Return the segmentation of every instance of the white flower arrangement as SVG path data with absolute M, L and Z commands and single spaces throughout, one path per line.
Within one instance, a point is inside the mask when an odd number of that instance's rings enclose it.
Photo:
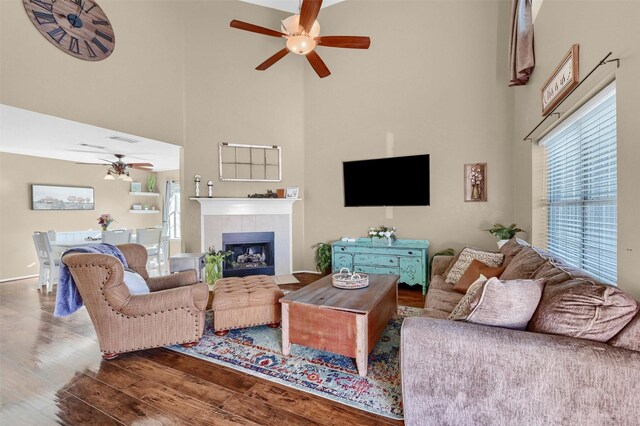
M 469 176 L 470 183 L 473 185 L 478 185 L 482 182 L 483 178 L 480 167 L 472 167 Z
M 383 225 L 376 227 L 370 227 L 368 234 L 369 238 L 384 238 L 391 239 L 395 240 L 396 238 L 395 234 L 396 230 L 396 227 L 389 227 Z

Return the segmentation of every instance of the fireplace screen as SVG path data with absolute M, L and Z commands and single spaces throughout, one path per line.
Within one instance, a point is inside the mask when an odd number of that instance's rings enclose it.
M 271 275 L 275 275 L 274 260 L 274 232 L 247 232 L 245 233 L 223 233 L 223 250 L 232 252 L 232 255 L 228 257 L 224 265 L 223 272 L 223 277 L 255 275 L 260 274 Z

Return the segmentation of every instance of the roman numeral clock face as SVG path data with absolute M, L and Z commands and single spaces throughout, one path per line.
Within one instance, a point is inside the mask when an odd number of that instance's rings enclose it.
M 24 7 L 32 23 L 47 40 L 59 49 L 70 55 L 80 59 L 91 61 L 97 61 L 107 58 L 112 52 L 115 46 L 115 40 L 113 28 L 102 9 L 93 0 L 23 0 Z

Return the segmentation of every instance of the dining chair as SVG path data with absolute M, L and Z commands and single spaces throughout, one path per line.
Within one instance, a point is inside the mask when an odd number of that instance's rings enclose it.
M 136 229 L 136 243 L 144 246 L 147 250 L 148 256 L 147 265 L 147 269 L 157 269 L 158 275 L 162 275 L 161 249 L 162 239 L 162 230 L 158 228 L 145 228 L 143 229 Z M 151 266 L 151 260 L 155 260 L 155 266 Z
M 33 234 L 33 240 L 38 257 L 40 270 L 37 285 L 37 289 L 40 290 L 45 283 L 47 284 L 47 292 L 52 292 L 54 283 L 58 281 L 58 275 L 59 257 L 55 255 L 51 247 L 48 232 L 35 231 Z
M 102 231 L 101 238 L 101 242 L 111 244 L 113 245 L 126 244 L 131 242 L 131 238 L 132 230 L 114 230 L 112 231 Z

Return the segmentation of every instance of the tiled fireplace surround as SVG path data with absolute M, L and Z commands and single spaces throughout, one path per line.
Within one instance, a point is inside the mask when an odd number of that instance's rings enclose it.
M 274 232 L 275 266 L 275 275 L 291 274 L 292 270 L 292 207 L 295 199 L 206 198 L 190 198 L 200 203 L 201 217 L 201 249 L 205 253 L 211 245 L 218 250 L 222 248 L 222 234 L 240 232 Z

